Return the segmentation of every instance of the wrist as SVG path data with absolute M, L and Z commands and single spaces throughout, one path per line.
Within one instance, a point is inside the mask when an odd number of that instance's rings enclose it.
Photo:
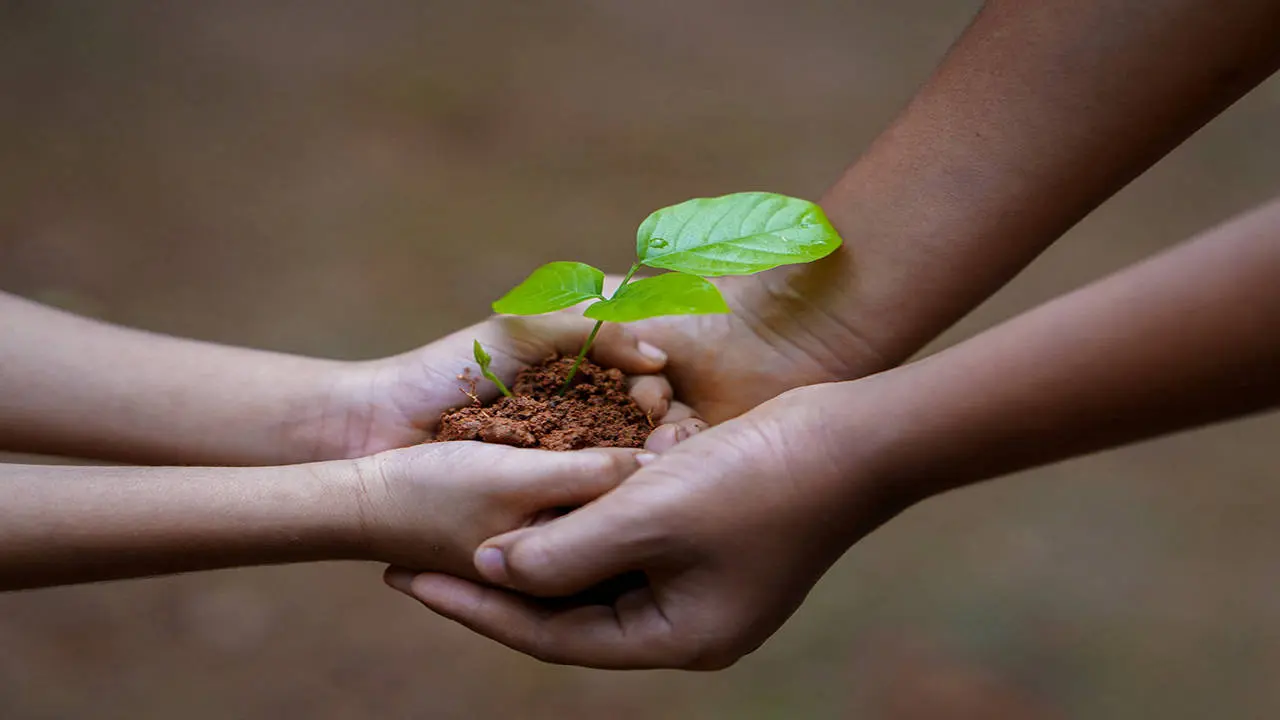
M 455 453 L 445 444 L 387 451 L 345 462 L 353 471 L 353 498 L 356 505 L 353 547 L 361 559 L 408 567 L 423 571 L 449 570 L 454 575 L 460 568 L 468 571 L 471 567 L 469 550 L 450 565 L 451 551 L 456 550 L 459 522 L 465 526 L 474 492 L 469 490 L 452 502 L 443 497 L 446 476 L 441 474 L 439 459 L 452 457 Z
M 838 421 L 825 425 L 826 441 L 846 465 L 866 472 L 870 482 L 884 501 L 903 509 L 940 493 L 991 477 L 983 468 L 980 448 L 985 445 L 976 417 L 967 414 L 968 410 L 981 406 L 982 400 L 957 404 L 950 399 L 948 388 L 964 386 L 965 376 L 939 375 L 941 356 L 918 361 L 860 380 L 835 384 L 822 398 Z
M 732 288 L 736 300 L 734 310 L 760 336 L 789 354 L 805 357 L 811 369 L 799 384 L 807 385 L 856 379 L 888 369 L 905 358 L 900 351 L 885 347 L 865 329 L 852 288 L 856 273 L 846 244 L 826 258 L 811 264 L 779 268 L 758 275 L 740 279 Z
M 433 421 L 451 405 L 440 402 L 439 397 L 448 397 L 458 405 L 467 399 L 457 391 L 462 386 L 459 381 L 447 382 L 453 374 L 431 370 L 431 364 L 410 353 L 377 360 L 330 363 L 314 383 L 311 399 L 296 416 L 298 420 L 293 425 L 291 444 L 306 453 L 305 461 L 346 460 L 371 456 L 377 453 L 421 444 L 430 438 L 422 424 L 425 419 Z
M 921 471 L 920 459 L 927 456 L 927 445 L 921 443 L 912 426 L 910 386 L 903 382 L 903 369 L 899 368 L 856 380 L 805 387 L 792 392 L 805 407 L 804 418 L 796 422 L 813 443 L 814 453 L 831 471 L 815 476 L 822 485 L 813 489 L 836 507 L 848 507 L 854 516 L 847 518 L 854 540 L 873 527 L 939 491 Z
M 316 365 L 311 366 L 289 378 L 296 388 L 291 394 L 292 400 L 282 403 L 284 415 L 280 422 L 284 462 L 307 463 L 349 460 L 376 452 L 379 448 L 370 449 L 372 420 L 369 416 L 379 403 L 372 397 L 378 393 L 380 366 L 379 362 L 316 361 Z
M 0 465 L 0 486 L 12 499 L 0 531 L 0 590 L 148 576 L 234 567 L 359 558 L 359 534 L 350 474 L 333 464 L 260 467 L 112 467 Z
M 317 559 L 350 560 L 371 560 L 371 533 L 374 523 L 369 498 L 368 459 L 319 462 L 281 467 L 281 471 L 288 475 L 297 501 L 290 503 L 301 539 L 318 553 Z

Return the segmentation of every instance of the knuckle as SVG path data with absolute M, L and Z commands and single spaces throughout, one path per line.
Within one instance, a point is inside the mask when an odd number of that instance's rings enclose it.
M 584 469 L 586 473 L 598 476 L 620 480 L 631 474 L 638 468 L 638 464 L 633 454 L 628 452 L 597 451 L 585 453 L 588 459 Z
M 640 467 L 635 452 L 618 452 L 616 453 L 610 453 L 610 464 L 608 472 L 615 478 L 620 480 L 632 474 Z
M 507 549 L 507 570 L 512 581 L 522 589 L 535 590 L 544 584 L 541 580 L 548 568 L 555 568 L 555 554 L 550 545 L 536 536 L 521 538 Z

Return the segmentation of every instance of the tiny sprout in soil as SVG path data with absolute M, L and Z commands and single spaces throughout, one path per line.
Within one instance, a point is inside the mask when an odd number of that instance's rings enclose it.
M 656 211 L 641 224 L 637 233 L 636 260 L 610 297 L 604 297 L 604 272 L 587 264 L 561 261 L 540 266 L 525 280 L 493 304 L 493 310 L 500 314 L 535 315 L 557 311 L 593 299 L 583 314 L 596 322 L 558 392 L 562 395 L 568 389 L 604 322 L 630 322 L 663 315 L 716 314 L 730 311 L 719 291 L 706 277 L 752 274 L 784 265 L 812 262 L 828 255 L 839 247 L 842 241 L 819 206 L 808 201 L 766 192 L 744 192 L 713 198 L 693 199 Z M 488 368 L 490 358 L 477 341 L 474 352 L 484 377 L 494 382 L 506 396 L 511 394 Z M 672 271 L 652 277 L 631 281 L 641 266 Z
M 475 340 L 473 350 L 474 358 L 478 365 L 482 376 L 492 382 L 503 395 L 507 397 L 513 397 L 513 395 L 503 382 L 490 369 L 492 358 L 484 349 L 478 340 Z

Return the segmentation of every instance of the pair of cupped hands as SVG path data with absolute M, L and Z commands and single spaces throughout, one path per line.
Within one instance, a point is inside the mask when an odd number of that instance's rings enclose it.
M 576 353 L 592 322 L 568 312 L 530 318 L 496 317 L 405 355 L 361 364 L 333 389 L 330 409 L 336 455 L 365 458 L 357 462 L 365 520 L 370 556 L 389 562 L 386 582 L 434 611 L 516 650 L 546 661 L 606 668 L 723 669 L 758 647 L 791 615 L 824 572 L 856 539 L 900 511 L 903 503 L 879 484 L 873 471 L 848 473 L 857 462 L 857 441 L 832 430 L 833 416 L 875 418 L 871 408 L 829 407 L 821 383 L 868 375 L 885 364 L 848 328 L 820 327 L 751 277 L 721 284 L 733 314 L 661 318 L 603 329 L 593 349 L 594 359 L 632 375 L 631 394 L 661 424 L 643 451 L 614 449 L 558 453 L 475 443 L 424 444 L 442 410 L 459 405 L 458 373 L 470 363 L 472 339 L 478 339 L 494 356 L 493 370 L 507 378 L 554 353 Z M 608 597 L 584 592 L 622 576 L 645 578 Z M 548 521 L 549 510 L 578 508 Z

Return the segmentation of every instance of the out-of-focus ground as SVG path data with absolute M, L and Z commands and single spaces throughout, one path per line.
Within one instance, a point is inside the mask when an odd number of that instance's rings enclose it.
M 0 2 L 0 287 L 104 319 L 205 339 L 336 357 L 370 357 L 409 348 L 484 316 L 487 303 L 537 263 L 564 257 L 624 268 L 636 224 L 650 209 L 692 196 L 758 188 L 815 197 L 900 108 L 975 10 L 976 2 L 714 2 L 707 0 L 536 2 L 14 2 Z M 494 717 L 735 718 L 1265 717 L 1280 714 L 1280 563 L 1279 423 L 1273 418 L 1238 423 L 1066 464 L 946 496 L 914 509 L 855 548 L 766 648 L 726 672 L 615 674 L 542 666 L 439 620 L 379 584 L 379 567 L 351 565 L 259 569 L 0 596 L 0 718 Z M 950 342 L 1164 247 L 1280 191 L 1280 84 L 1261 88 L 1085 222 L 1011 286 L 947 337 Z

